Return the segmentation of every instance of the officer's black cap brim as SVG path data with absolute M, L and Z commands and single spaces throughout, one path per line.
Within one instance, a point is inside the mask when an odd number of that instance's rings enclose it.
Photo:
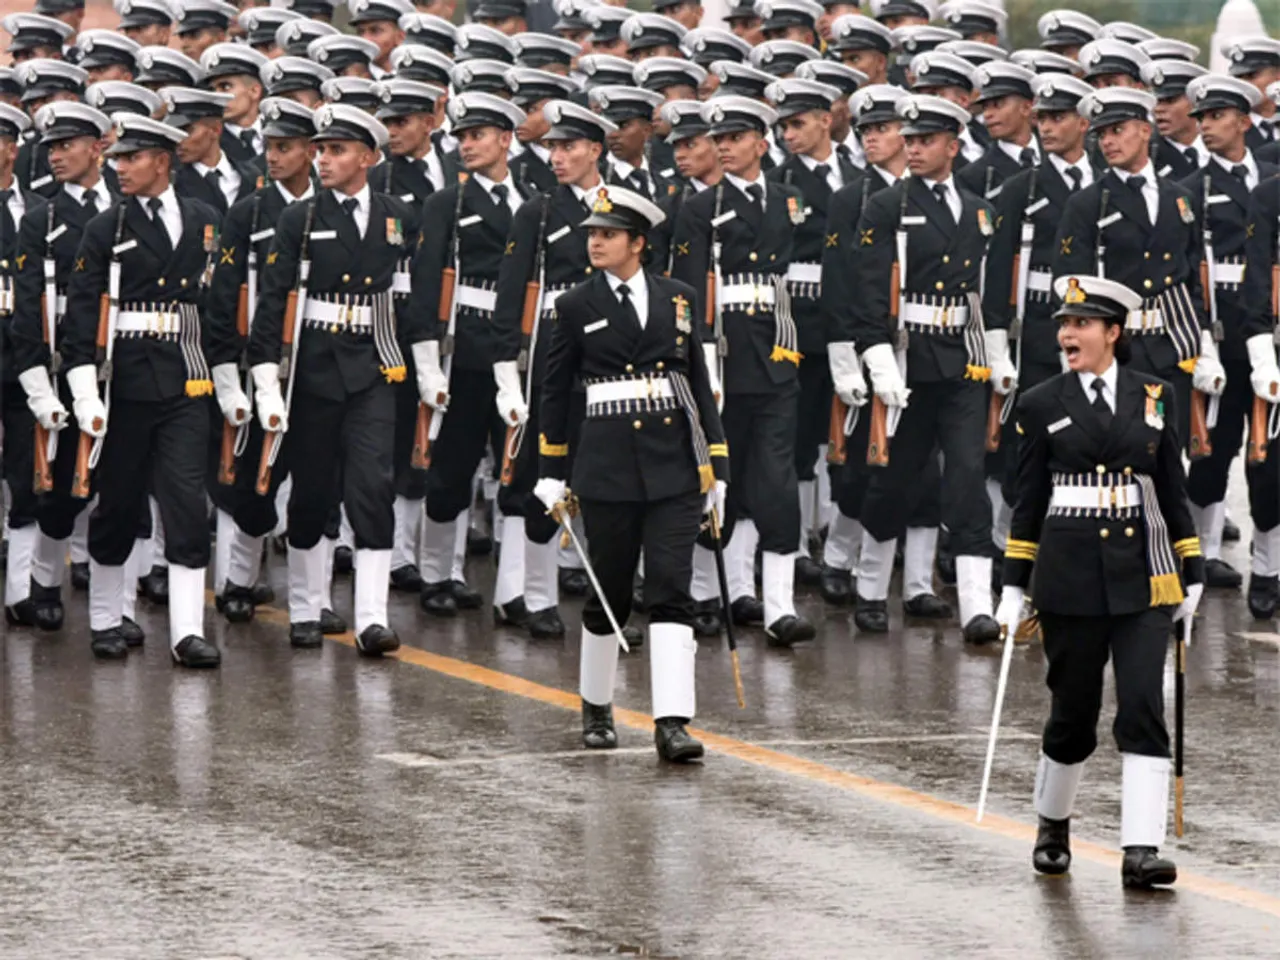
M 268 92 L 269 96 L 274 96 L 307 90 L 319 93 L 321 81 L 317 79 L 283 79 L 269 86 Z
M 215 80 L 235 76 L 246 76 L 255 80 L 259 80 L 259 73 L 256 69 L 245 63 L 238 61 L 232 62 L 225 60 L 205 74 L 201 81 L 201 87 L 210 88 Z
M 157 150 L 172 153 L 177 145 L 170 141 L 164 144 L 148 141 L 138 141 L 125 138 L 118 141 L 103 152 L 105 156 L 119 156 L 142 152 L 148 150 Z
M 123 66 L 132 70 L 136 68 L 136 61 L 129 53 L 122 52 L 111 54 L 104 54 L 100 55 L 96 53 L 86 55 L 77 65 L 86 70 L 98 69 L 113 66 Z
M 1078 304 L 1063 304 L 1053 315 L 1054 320 L 1073 318 L 1097 319 L 1108 325 L 1119 324 L 1125 320 L 1125 314 L 1115 312 L 1110 308 L 1104 307 L 1096 302 L 1086 302 Z
M 514 17 L 526 18 L 527 14 L 525 7 L 505 4 L 481 4 L 472 16 L 478 21 L 487 20 L 499 21 Z
M 577 140 L 588 140 L 603 144 L 605 137 L 603 129 L 596 133 L 588 133 L 579 128 L 562 125 L 551 126 L 549 131 L 543 137 L 543 141 L 556 141 L 565 142 Z
M 34 85 L 26 87 L 21 98 L 21 103 L 29 103 L 36 100 L 46 99 L 60 93 L 73 93 L 79 95 L 81 92 L 79 88 L 71 88 L 63 84 L 39 83 Z
M 311 140 L 315 135 L 314 128 L 308 129 L 302 129 L 275 122 L 269 122 L 263 126 L 262 134 L 265 139 L 302 139 Z
M 79 125 L 70 125 L 60 126 L 56 125 L 41 133 L 40 143 L 51 143 L 70 140 L 82 137 L 98 139 L 98 135 L 94 132 L 90 131 Z
M 958 136 L 960 132 L 959 128 L 953 123 L 947 123 L 921 120 L 904 122 L 900 132 L 903 137 L 918 136 L 924 136 L 941 133 Z
M 602 113 L 604 117 L 620 127 L 632 120 L 638 119 L 652 122 L 652 111 L 647 106 L 643 109 L 607 110 Z
M 592 228 L 619 229 L 645 234 L 649 228 L 648 221 L 628 212 L 615 210 L 615 212 L 607 213 L 594 212 L 578 225 L 583 228 Z
M 744 120 L 727 120 L 720 123 L 713 124 L 707 131 L 707 135 L 713 137 L 729 134 L 751 132 L 764 136 L 765 132 L 760 125 Z
M 158 11 L 145 11 L 135 10 L 130 15 L 123 17 L 118 25 L 118 30 L 135 29 L 140 29 L 150 26 L 164 26 L 171 27 L 174 21 Z
M 510 122 L 502 123 L 490 116 L 468 116 L 452 122 L 452 132 L 459 133 L 466 130 L 488 127 L 492 127 L 502 131 L 509 131 L 513 129 Z
M 1000 84 L 996 83 L 988 86 L 979 93 L 975 101 L 977 103 L 981 103 L 1002 98 L 1008 96 L 1014 96 L 1029 100 L 1035 98 L 1028 87 L 1012 84 Z
M 1098 131 L 1132 120 L 1138 120 L 1142 122 L 1151 123 L 1147 116 L 1139 116 L 1130 112 L 1115 112 L 1105 111 L 1090 119 L 1089 131 Z
M 337 130 L 331 129 L 319 132 L 310 139 L 314 142 L 337 141 L 345 141 L 360 144 L 376 152 L 378 148 L 371 138 L 359 136 L 347 130 Z M 345 99 L 344 104 L 360 107 L 356 102 Z
M 397 105 L 392 104 L 380 107 L 375 114 L 375 118 L 379 120 L 404 118 L 419 114 L 430 114 L 434 113 L 434 108 L 425 105 L 419 106 Z
M 666 136 L 665 142 L 669 144 L 675 144 L 690 139 L 701 136 L 707 136 L 709 128 L 705 126 L 693 125 L 674 129 Z
M 1190 116 L 1200 116 L 1211 111 L 1229 109 L 1247 114 L 1251 112 L 1248 106 L 1242 99 L 1228 96 L 1216 96 L 1211 94 L 1203 100 L 1195 104 L 1190 112 Z
M 884 110 L 870 110 L 860 115 L 855 122 L 854 127 L 858 128 L 885 123 L 891 123 L 901 121 L 896 112 L 891 109 Z
M 837 41 L 830 49 L 837 54 L 848 52 L 867 51 L 880 53 L 887 56 L 890 52 L 890 47 L 881 40 L 874 40 L 869 37 L 854 37 Z

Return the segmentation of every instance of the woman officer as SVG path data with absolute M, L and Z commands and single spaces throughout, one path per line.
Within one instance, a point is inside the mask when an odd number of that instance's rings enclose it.
M 1086 759 L 1095 749 L 1105 663 L 1112 657 L 1118 698 L 1114 734 L 1123 759 L 1121 844 L 1124 849 L 1122 880 L 1126 888 L 1173 884 L 1177 868 L 1157 852 L 1166 835 L 1170 741 L 1164 722 L 1163 675 L 1172 622 L 1191 617 L 1201 594 L 1204 564 L 1189 508 L 1173 391 L 1168 383 L 1125 366 L 1128 343 L 1121 338 L 1126 314 L 1141 307 L 1141 298 L 1122 284 L 1090 275 L 1058 277 L 1053 287 L 1061 302 L 1058 339 L 1070 369 L 1020 396 L 1016 423 L 1020 440 L 1015 506 L 1004 566 L 1004 588 L 997 618 L 1005 630 L 1015 630 L 1034 565 L 1036 579 L 1030 595 L 1042 625 L 1052 703 L 1034 788 L 1039 827 L 1033 858 L 1036 871 L 1063 874 L 1070 865 L 1069 818 Z
M 668 761 L 685 762 L 702 757 L 703 747 L 684 730 L 695 711 L 693 611 L 690 587 L 693 548 L 705 511 L 723 510 L 729 455 L 694 326 L 694 293 L 688 286 L 643 269 L 648 233 L 665 218 L 656 205 L 623 187 L 601 187 L 586 226 L 592 277 L 558 299 L 541 405 L 540 478 L 533 493 L 552 511 L 564 507 L 571 394 L 579 378 L 586 388 L 586 410 L 571 480 L 585 525 L 591 561 L 610 609 L 624 625 L 630 612 L 633 581 L 643 549 L 655 740 L 659 756 Z M 584 744 L 589 748 L 611 748 L 617 745 L 611 706 L 619 649 L 599 597 L 593 594 L 584 606 L 580 664 Z

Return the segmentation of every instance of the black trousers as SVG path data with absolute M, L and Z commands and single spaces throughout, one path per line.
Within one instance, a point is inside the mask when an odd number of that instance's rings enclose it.
M 824 352 L 804 356 L 800 364 L 798 375 L 800 390 L 797 406 L 797 430 L 795 446 L 795 462 L 798 481 L 810 481 L 816 478 L 816 462 L 820 446 L 828 441 L 833 386 L 827 356 Z
M 416 375 L 411 370 L 405 381 L 394 385 L 396 411 L 394 437 L 395 495 L 417 500 L 425 496 L 428 482 L 426 472 L 412 467 L 412 449 L 420 398 L 416 384 Z M 454 396 L 446 422 L 454 415 L 457 398 L 454 388 L 458 375 L 455 370 L 450 392 Z
M 800 515 L 795 458 L 797 405 L 801 387 L 794 383 L 778 388 L 778 392 L 757 394 L 734 393 L 726 396 L 722 420 L 730 457 L 730 471 L 723 536 L 727 543 L 738 517 L 750 517 L 757 526 L 761 551 L 787 554 L 798 550 Z
M 528 400 L 530 411 L 521 446 L 514 467 L 512 482 L 499 492 L 498 502 L 501 512 L 508 516 L 524 516 L 527 539 L 535 543 L 546 544 L 559 532 L 559 524 L 547 514 L 546 506 L 532 494 L 539 472 L 539 411 L 541 403 L 541 389 L 535 386 Z M 573 392 L 570 403 L 568 437 L 569 450 L 566 476 L 572 478 L 573 464 L 582 422 L 585 416 L 585 390 Z M 502 453 L 500 448 L 496 455 L 501 459 Z
M 1170 640 L 1171 608 L 1152 608 L 1135 614 L 1106 617 L 1081 617 L 1044 613 L 1040 615 L 1048 664 L 1047 684 L 1052 694 L 1051 713 L 1043 734 L 1043 750 L 1051 759 L 1064 764 L 1080 763 L 1089 757 L 1097 746 L 1096 728 L 1102 701 L 1104 668 L 1109 657 L 1113 660 L 1117 701 L 1117 711 L 1113 731 L 1120 752 L 1161 757 L 1169 757 L 1169 739 L 1164 720 L 1163 679 L 1165 659 Z
M 68 411 L 68 424 L 59 434 L 57 452 L 52 466 L 53 488 L 49 492 L 38 496 L 36 510 L 41 533 L 53 540 L 62 540 L 71 536 L 77 519 L 88 506 L 90 500 L 72 497 L 70 491 L 74 476 L 75 462 L 80 432 L 72 411 L 72 399 L 69 389 L 60 383 L 61 400 Z M 146 517 L 146 536 L 150 533 L 150 505 L 144 505 L 143 513 Z
M 989 556 L 991 551 L 991 505 L 985 493 L 984 461 L 987 390 L 984 383 L 962 380 L 916 384 L 889 446 L 889 465 L 872 470 L 860 517 L 865 530 L 880 542 L 900 537 L 911 519 L 914 497 L 920 496 L 920 484 L 931 459 L 936 461 L 935 450 L 940 448 L 943 455 L 941 491 L 941 518 L 951 535 L 952 552 L 959 556 Z
M 396 409 L 394 385 L 380 383 L 340 401 L 305 395 L 296 396 L 290 415 L 287 452 L 292 485 L 288 509 L 288 535 L 290 547 L 309 550 L 321 539 L 338 500 L 344 505 L 351 524 L 357 549 L 390 550 L 394 535 L 394 480 L 393 457 Z
M 27 405 L 25 392 L 19 382 L 4 383 L 0 396 L 4 433 L 3 476 L 9 487 L 10 496 L 8 522 L 10 528 L 19 529 L 37 521 L 37 501 L 33 485 L 34 461 L 34 434 L 35 420 Z M 60 450 L 65 438 L 60 438 L 59 444 Z M 73 438 L 73 459 L 75 442 Z
M 148 482 L 157 501 L 165 533 L 165 556 L 170 564 L 194 568 L 207 567 L 211 551 L 206 504 L 206 475 L 209 421 L 207 400 L 183 396 L 155 403 L 112 399 L 108 428 L 96 472 L 95 484 L 98 500 L 89 522 L 89 553 L 96 562 L 110 567 L 125 564 L 139 530 L 139 517 L 147 511 Z
M 454 369 L 452 373 L 450 388 L 450 403 L 438 436 L 432 447 L 430 470 L 426 471 L 426 515 L 436 523 L 454 521 L 471 503 L 474 477 L 489 439 L 489 430 L 495 410 L 496 386 L 491 372 Z
M 867 465 L 866 455 L 869 435 L 870 404 L 862 408 L 852 433 L 846 440 L 846 462 L 842 465 L 833 465 L 829 468 L 833 500 L 842 516 L 860 520 L 866 492 L 872 475 L 878 468 Z M 912 502 L 907 523 L 908 527 L 938 527 L 941 522 L 941 467 L 937 455 L 927 459 L 924 469 L 912 491 Z
M 693 603 L 690 593 L 693 548 L 701 523 L 703 495 L 696 493 L 650 502 L 616 502 L 581 500 L 581 509 L 591 562 L 610 608 L 621 626 L 625 626 L 631 610 L 633 585 L 641 550 L 644 554 L 644 599 L 650 621 L 692 625 Z M 584 628 L 596 635 L 608 635 L 612 629 L 598 596 L 592 590 L 584 606 L 582 620 Z

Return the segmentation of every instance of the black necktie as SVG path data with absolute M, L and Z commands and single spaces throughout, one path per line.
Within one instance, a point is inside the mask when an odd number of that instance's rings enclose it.
M 1019 162 L 1021 167 L 1025 169 L 1034 165 L 1035 159 L 1035 153 L 1033 149 L 1029 147 L 1024 147 L 1019 154 Z
M 1269 142 L 1275 140 L 1275 132 L 1272 122 L 1267 120 L 1261 120 L 1257 125 L 1261 134 L 1265 140 Z
M 502 208 L 507 206 L 506 202 L 508 189 L 504 184 L 497 184 L 491 189 L 490 194 L 495 205 Z
M 244 129 L 239 134 L 239 139 L 247 150 L 251 153 L 256 153 L 255 132 L 251 129 Z
M 354 217 L 358 204 L 358 200 L 354 198 L 347 198 L 340 202 L 343 210 L 351 219 L 352 224 L 356 229 L 358 236 L 360 232 L 358 224 L 355 221 Z
M 820 163 L 813 168 L 813 173 L 825 184 L 827 184 L 831 168 L 829 164 L 824 163 Z
M 1069 184 L 1071 192 L 1077 192 L 1081 187 L 1083 176 L 1082 172 L 1075 166 L 1068 166 L 1065 171 Z
M 7 190 L 0 190 L 0 249 L 6 249 L 16 243 L 16 228 L 9 204 L 14 192 L 11 188 Z
M 1242 164 L 1236 164 L 1231 167 L 1230 173 L 1238 179 L 1243 184 L 1247 184 L 1247 179 L 1248 171 L 1246 166 Z
M 620 298 L 622 307 L 627 316 L 639 327 L 640 321 L 637 311 L 631 297 L 631 291 L 627 284 L 623 283 L 617 288 L 617 292 Z
M 226 198 L 220 186 L 220 181 L 222 177 L 221 171 L 214 169 L 205 174 L 205 179 L 209 186 L 212 192 L 214 201 L 222 211 L 226 211 Z
M 1144 193 L 1144 189 L 1147 185 L 1147 180 L 1141 176 L 1132 176 L 1126 179 L 1127 185 L 1132 189 L 1137 196 L 1139 200 L 1141 208 L 1144 213 L 1144 222 L 1150 223 L 1150 218 Z
M 1104 393 L 1106 385 L 1104 380 L 1100 377 L 1096 377 L 1091 385 L 1095 395 L 1092 405 L 1104 427 L 1109 427 L 1113 416 L 1112 411 L 1105 398 Z
M 1189 147 L 1184 150 L 1184 155 L 1189 163 L 1194 167 L 1199 168 L 1199 156 L 1197 152 L 1194 148 Z
M 759 206 L 763 207 L 764 188 L 754 183 L 747 186 L 746 191 L 753 202 Z
M 652 196 L 647 179 L 643 171 L 637 169 L 632 171 L 628 178 L 636 191 L 642 196 L 648 199 Z
M 172 239 L 160 215 L 163 205 L 159 197 L 153 197 L 147 200 L 147 208 L 150 212 L 151 218 L 153 223 L 166 242 L 169 249 L 172 250 Z
M 97 211 L 98 207 L 96 191 L 88 190 L 83 194 L 82 201 L 82 207 L 88 216 L 93 216 Z
M 947 200 L 947 185 L 944 183 L 935 183 L 931 189 L 938 202 L 943 215 L 950 221 L 954 223 L 954 217 Z

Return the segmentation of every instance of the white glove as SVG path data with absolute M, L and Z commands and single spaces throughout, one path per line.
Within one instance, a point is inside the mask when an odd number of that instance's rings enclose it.
M 58 431 L 65 428 L 69 419 L 68 411 L 53 390 L 47 369 L 42 366 L 35 366 L 19 374 L 19 381 L 27 396 L 27 405 L 41 427 L 49 431 Z
M 107 411 L 99 394 L 96 368 L 92 365 L 87 364 L 72 368 L 67 371 L 67 380 L 73 396 L 73 409 L 81 431 L 97 438 L 104 437 L 107 427 Z
M 1008 331 L 996 329 L 984 331 L 984 338 L 987 356 L 991 372 L 990 381 L 996 393 L 1003 396 L 1007 395 L 1017 387 L 1017 371 L 1010 357 Z
M 705 495 L 703 514 L 709 514 L 714 509 L 721 525 L 724 521 L 727 489 L 726 481 L 716 480 L 711 488 Z
M 911 392 L 907 387 L 901 374 L 893 348 L 888 344 L 877 344 L 864 351 L 863 360 L 867 368 L 875 394 L 889 407 L 906 407 Z
M 260 423 L 265 431 L 273 433 L 285 433 L 288 427 L 287 414 L 279 383 L 279 365 L 274 363 L 260 363 L 251 368 L 251 374 L 255 389 L 255 401 Z
M 1280 367 L 1277 363 L 1276 350 L 1272 336 L 1268 334 L 1259 334 L 1247 339 L 1246 344 L 1252 369 L 1251 376 L 1251 384 L 1256 396 L 1273 403 L 1280 402 Z
M 235 363 L 224 363 L 212 367 L 212 376 L 218 403 L 224 417 L 233 426 L 238 427 L 248 419 L 250 411 L 250 401 L 241 386 L 238 367 Z
M 412 353 L 416 367 L 418 391 L 423 403 L 436 410 L 443 411 L 447 409 L 449 398 L 449 382 L 440 365 L 439 341 L 429 340 L 412 344 Z
M 833 342 L 828 345 L 828 354 L 829 366 L 835 392 L 843 403 L 851 407 L 860 407 L 868 402 L 869 392 L 854 345 L 850 342 Z
M 704 360 L 711 388 L 718 412 L 722 412 L 724 403 L 723 386 L 719 379 L 718 351 L 716 343 L 702 343 Z
M 996 612 L 995 618 L 1008 635 L 1013 635 L 1021 622 L 1025 597 L 1025 592 L 1023 588 L 1012 586 L 1003 586 L 1000 603 Z
M 1185 619 L 1189 620 L 1194 617 L 1204 589 L 1203 583 L 1195 583 L 1186 586 L 1184 599 L 1173 615 L 1173 621 L 1177 623 Z
M 533 490 L 534 495 L 546 506 L 549 513 L 565 500 L 567 489 L 566 481 L 545 477 L 537 481 Z
M 495 403 L 500 416 L 508 426 L 513 427 L 527 422 L 529 415 L 529 408 L 523 396 L 516 361 L 504 361 L 493 364 L 493 373 L 497 390 Z
M 1193 388 L 1208 395 L 1217 396 L 1222 395 L 1226 379 L 1225 371 L 1219 360 L 1217 347 L 1209 331 L 1201 331 L 1200 346 L 1200 355 L 1196 363 L 1192 377 Z

